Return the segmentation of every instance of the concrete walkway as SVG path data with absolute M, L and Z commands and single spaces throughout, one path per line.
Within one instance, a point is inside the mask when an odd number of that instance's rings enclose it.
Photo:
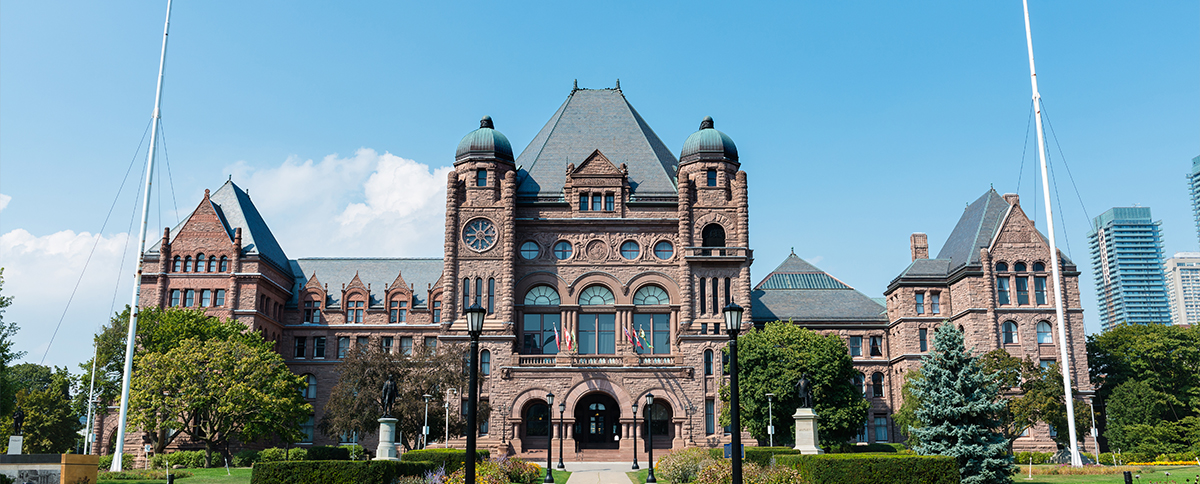
M 626 473 L 631 471 L 632 462 L 610 462 L 584 463 L 566 463 L 566 470 L 572 473 L 566 484 L 632 484 Z

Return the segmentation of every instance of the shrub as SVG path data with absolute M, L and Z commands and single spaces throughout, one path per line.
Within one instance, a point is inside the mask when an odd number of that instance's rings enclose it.
M 815 455 L 781 455 L 776 458 L 777 465 L 794 467 L 804 480 L 826 484 L 849 484 L 882 482 L 895 483 L 932 484 L 956 484 L 960 482 L 958 465 L 954 458 L 945 456 L 916 456 L 893 454 L 837 454 Z
M 743 466 L 743 482 L 747 484 L 793 484 L 805 482 L 796 469 L 785 466 L 778 466 L 762 467 L 752 462 L 746 461 Z M 695 484 L 729 484 L 732 480 L 732 466 L 729 460 L 723 458 L 719 460 L 712 460 L 696 477 Z
M 14 479 L 4 474 L 0 474 L 0 484 L 14 484 Z
M 865 445 L 854 445 L 848 446 L 848 453 L 896 453 L 902 450 L 908 450 L 901 444 L 872 443 Z
M 478 462 L 475 468 L 475 482 L 478 484 L 509 484 L 508 476 L 504 472 L 502 468 L 495 462 L 487 461 Z M 465 484 L 465 469 L 461 468 L 449 475 L 444 484 Z
M 436 464 L 429 462 L 377 461 L 360 462 L 350 461 L 312 461 L 260 462 L 253 467 L 251 484 L 291 484 L 295 483 L 316 484 L 386 484 L 405 476 L 423 477 L 425 473 L 437 468 Z
M 703 469 L 716 461 L 711 455 L 710 449 L 693 447 L 672 452 L 659 459 L 655 466 L 657 476 L 674 483 L 685 483 L 692 482 Z M 746 447 L 747 459 L 749 459 L 752 447 Z
M 98 469 L 103 470 L 107 470 L 111 468 L 113 459 L 113 455 L 100 456 L 99 460 Z M 124 452 L 122 462 L 122 470 L 129 470 L 133 468 L 134 460 L 134 455 Z
M 461 468 L 465 460 L 466 453 L 465 449 L 424 449 L 408 451 L 401 455 L 401 461 L 410 462 L 433 462 L 438 464 L 437 467 L 444 467 L 447 473 L 452 473 Z M 487 461 L 490 454 L 488 450 L 477 450 L 477 455 L 476 462 Z
M 350 460 L 350 453 L 348 449 L 342 447 L 320 446 L 315 446 L 308 450 L 305 460 Z
M 536 464 L 517 458 L 502 457 L 494 462 L 498 465 L 507 478 L 509 482 L 519 484 L 536 484 L 542 481 L 544 474 L 541 467 Z
M 308 449 L 304 448 L 290 448 L 287 453 L 287 460 L 292 461 L 299 461 L 310 460 L 308 457 Z
M 176 465 L 181 465 L 186 468 L 204 468 L 205 451 L 178 451 L 165 456 L 165 461 L 169 462 L 172 467 Z M 217 455 L 214 455 L 214 462 L 218 459 Z
M 167 470 L 150 470 L 140 469 L 138 470 L 130 470 L 118 472 L 101 472 L 97 479 L 110 480 L 161 480 L 165 481 L 167 478 Z M 170 471 L 171 475 L 178 479 L 192 476 L 192 473 L 179 470 Z
M 787 447 L 745 447 L 745 459 L 764 467 L 772 465 L 775 455 L 789 455 L 800 454 L 799 450 Z
M 287 451 L 284 449 L 275 447 L 273 448 L 269 448 L 264 450 L 259 453 L 259 458 L 258 462 L 280 462 L 288 460 L 287 457 Z
M 255 450 L 246 449 L 238 452 L 233 456 L 232 465 L 236 467 L 251 467 L 254 463 L 259 461 L 260 452 Z
M 1021 465 L 1029 465 L 1031 458 L 1034 465 L 1045 464 L 1053 457 L 1054 453 L 1048 452 L 1018 452 L 1014 454 L 1014 464 Z
M 343 447 L 349 451 L 350 460 L 367 460 L 368 456 L 365 448 L 357 444 L 345 446 Z

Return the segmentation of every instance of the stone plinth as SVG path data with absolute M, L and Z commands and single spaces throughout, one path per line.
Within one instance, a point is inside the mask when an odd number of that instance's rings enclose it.
M 818 417 L 816 413 L 810 408 L 798 408 L 793 416 L 795 420 L 795 445 L 794 449 L 799 450 L 801 454 L 806 455 L 823 454 L 824 452 L 819 444 L 818 427 L 817 423 Z
M 379 440 L 375 460 L 398 460 L 395 444 L 395 430 L 398 419 L 389 417 L 377 419 L 380 424 L 379 433 Z

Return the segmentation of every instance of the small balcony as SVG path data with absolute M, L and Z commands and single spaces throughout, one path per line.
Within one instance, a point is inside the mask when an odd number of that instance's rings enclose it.
M 718 261 L 743 262 L 752 257 L 752 250 L 744 247 L 684 247 L 684 259 L 691 261 Z

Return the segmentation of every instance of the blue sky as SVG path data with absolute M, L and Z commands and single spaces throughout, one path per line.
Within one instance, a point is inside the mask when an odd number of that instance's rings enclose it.
M 486 2 L 180 2 L 174 4 L 162 110 L 171 175 L 163 173 L 152 203 L 152 235 L 192 211 L 206 188 L 218 188 L 228 176 L 249 189 L 289 256 L 441 256 L 438 191 L 458 140 L 487 113 L 520 151 L 566 97 L 575 78 L 581 87 L 610 88 L 619 77 L 624 93 L 667 145 L 676 151 L 707 114 L 736 141 L 751 184 L 751 235 L 755 283 L 795 248 L 796 253 L 873 297 L 909 263 L 908 234 L 925 231 L 936 254 L 965 206 L 990 188 L 1021 194 L 1024 208 L 1044 225 L 1029 119 L 1030 89 L 1020 0 L 997 2 L 785 2 L 756 4 L 693 2 Z M 17 346 L 39 361 L 92 245 L 98 247 L 46 362 L 72 365 L 87 358 L 90 333 L 129 297 L 129 259 L 122 265 L 143 151 L 102 235 L 96 237 L 151 115 L 165 2 L 4 1 L 0 4 L 0 266 L 6 267 L 4 292 L 17 298 L 4 317 L 22 325 Z M 1200 7 L 1194 2 L 1035 2 L 1030 6 L 1042 97 L 1083 203 L 1081 208 L 1055 145 L 1051 146 L 1062 206 L 1060 242 L 1080 264 L 1088 331 L 1099 330 L 1086 246 L 1087 219 L 1113 206 L 1148 205 L 1163 223 L 1167 253 L 1198 249 L 1183 176 L 1200 150 Z

